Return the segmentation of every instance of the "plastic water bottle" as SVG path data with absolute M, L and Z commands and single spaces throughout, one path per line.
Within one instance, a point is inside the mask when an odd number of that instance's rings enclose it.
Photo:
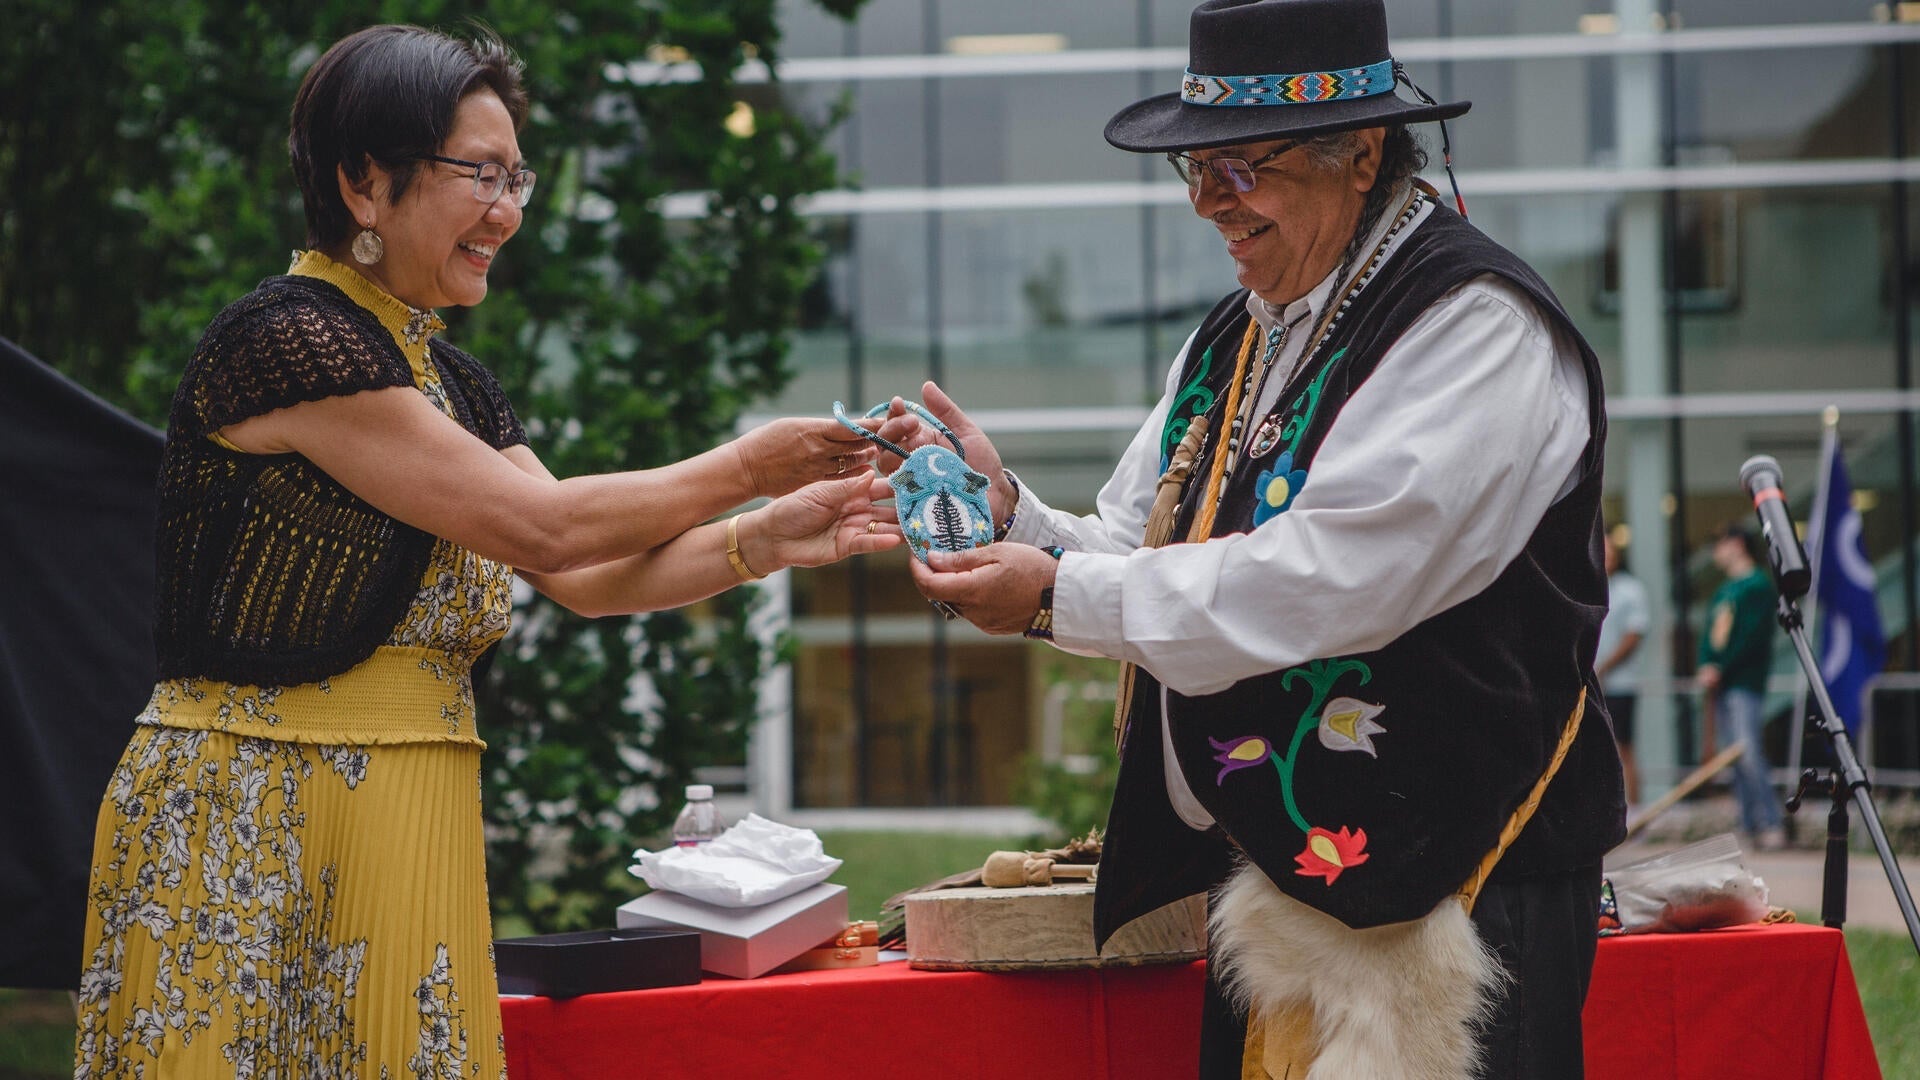
M 673 841 L 677 847 L 694 847 L 711 840 L 721 832 L 718 813 L 712 801 L 713 788 L 706 784 L 692 784 L 685 788 L 686 804 L 679 813 L 672 830 Z

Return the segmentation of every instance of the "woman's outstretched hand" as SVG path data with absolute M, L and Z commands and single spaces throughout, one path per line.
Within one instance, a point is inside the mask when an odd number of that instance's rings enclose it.
M 833 419 L 781 418 L 746 433 L 731 443 L 740 459 L 740 467 L 754 496 L 779 497 L 822 479 L 843 478 L 864 470 L 876 458 L 877 447 Z M 879 426 L 879 420 L 865 422 L 868 428 Z
M 750 564 L 756 567 L 819 566 L 855 555 L 887 550 L 905 543 L 893 506 L 878 505 L 875 500 L 890 498 L 893 492 L 885 480 L 863 470 L 861 475 L 811 484 L 750 512 L 755 520 L 741 529 L 743 550 Z M 764 553 L 757 562 L 755 552 Z

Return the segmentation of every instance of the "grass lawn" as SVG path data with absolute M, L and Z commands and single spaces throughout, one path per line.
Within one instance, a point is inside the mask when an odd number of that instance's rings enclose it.
M 1920 958 L 1916 957 L 1914 945 L 1905 934 L 1849 927 L 1846 931 L 1849 956 L 1883 1074 L 1887 1079 L 1920 1077 Z
M 67 994 L 63 992 L 0 990 L 0 1080 L 41 1080 L 54 1077 L 71 1077 L 73 1073 L 74 1013 Z
M 822 832 L 820 836 L 826 853 L 845 862 L 829 881 L 847 886 L 850 918 L 875 920 L 881 904 L 891 896 L 906 889 L 983 865 L 992 851 L 1030 846 L 1032 842 L 1003 837 L 936 833 L 865 832 Z
M 832 880 L 849 888 L 849 910 L 853 918 L 874 918 L 882 901 L 896 892 L 982 864 L 991 851 L 1020 845 L 1005 838 L 932 833 L 822 832 L 825 851 L 846 862 Z M 1920 961 L 1905 934 L 1849 927 L 1847 937 L 1850 959 L 1884 1076 L 1890 1078 L 1920 1076 Z M 0 990 L 0 1080 L 45 1080 L 71 1076 L 72 1012 L 66 994 Z

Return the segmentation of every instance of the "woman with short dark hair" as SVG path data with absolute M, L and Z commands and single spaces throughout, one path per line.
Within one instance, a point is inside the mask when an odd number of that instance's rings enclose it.
M 788 565 L 815 565 L 902 542 L 864 442 L 831 420 L 781 420 L 665 469 L 556 480 L 533 453 L 511 406 L 484 365 L 445 341 L 435 307 L 480 303 L 491 264 L 518 230 L 535 181 L 516 140 L 527 106 L 517 59 L 487 33 L 468 43 L 416 27 L 376 26 L 337 42 L 308 72 L 293 108 L 290 152 L 305 204 L 310 250 L 215 317 L 187 365 L 173 403 L 160 479 L 156 687 L 101 804 L 89 898 L 75 1076 L 504 1076 L 481 829 L 479 752 L 470 675 L 475 658 L 507 632 L 514 574 L 566 606 L 591 615 L 684 605 Z M 708 519 L 759 496 L 773 501 L 720 523 Z

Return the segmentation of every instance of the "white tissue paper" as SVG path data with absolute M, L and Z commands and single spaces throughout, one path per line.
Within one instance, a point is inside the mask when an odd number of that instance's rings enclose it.
M 1750 874 L 1744 867 L 1737 839 L 1731 834 L 1721 834 L 1680 849 L 1609 871 L 1606 876 L 1612 884 L 1621 927 L 1624 933 L 1684 932 L 1757 922 L 1768 914 L 1769 891 L 1763 880 Z
M 709 842 L 693 847 L 671 847 L 657 853 L 639 849 L 633 853 L 637 863 L 628 870 L 654 889 L 671 892 L 723 907 L 751 907 L 782 899 L 827 879 L 843 862 L 825 854 L 819 837 L 812 830 L 789 827 L 751 814 Z

